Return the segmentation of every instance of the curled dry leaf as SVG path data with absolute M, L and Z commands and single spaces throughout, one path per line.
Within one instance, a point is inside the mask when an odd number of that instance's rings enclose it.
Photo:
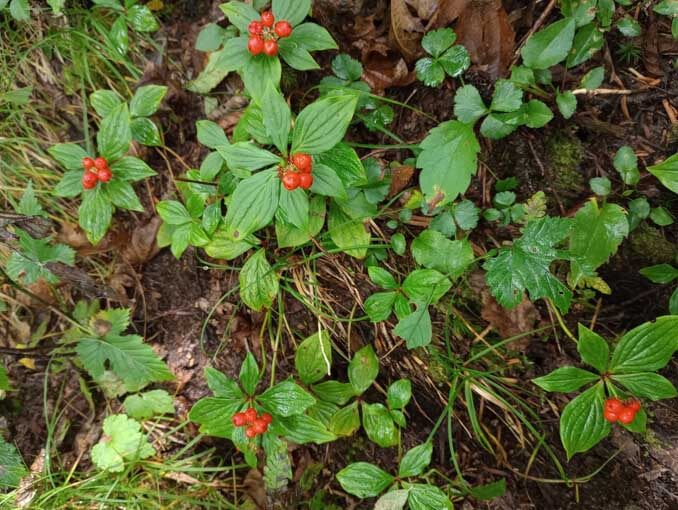
M 391 180 L 389 192 L 389 199 L 402 191 L 408 185 L 414 174 L 414 167 L 408 165 L 396 166 L 391 171 Z
M 471 0 L 459 17 L 459 21 L 456 28 L 459 43 L 466 47 L 471 57 L 472 63 L 485 72 L 494 80 L 507 71 L 515 45 L 515 34 L 500 0 Z
M 370 87 L 375 94 L 381 93 L 387 88 L 405 86 L 412 83 L 415 79 L 415 75 L 409 71 L 406 62 L 391 50 L 384 53 L 377 51 L 370 51 L 364 61 L 364 69 L 362 78 Z

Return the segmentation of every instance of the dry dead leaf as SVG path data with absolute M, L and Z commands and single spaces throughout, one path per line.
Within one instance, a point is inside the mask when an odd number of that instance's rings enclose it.
M 406 188 L 414 174 L 414 167 L 408 165 L 396 166 L 391 171 L 391 180 L 389 192 L 389 198 L 390 198 L 396 195 Z
M 387 88 L 405 86 L 411 84 L 415 79 L 414 73 L 410 73 L 406 63 L 403 59 L 393 52 L 389 51 L 384 54 L 377 51 L 371 51 L 363 61 L 364 69 L 362 78 L 370 87 L 375 94 L 380 94 Z
M 131 238 L 124 246 L 121 253 L 123 259 L 132 266 L 142 264 L 152 259 L 160 250 L 156 241 L 157 232 L 162 222 L 159 217 L 153 217 L 148 223 L 135 229 L 132 233 Z
M 459 16 L 459 21 L 456 28 L 459 43 L 464 45 L 470 54 L 472 63 L 495 79 L 505 73 L 509 66 L 515 45 L 515 34 L 500 0 L 472 0 Z

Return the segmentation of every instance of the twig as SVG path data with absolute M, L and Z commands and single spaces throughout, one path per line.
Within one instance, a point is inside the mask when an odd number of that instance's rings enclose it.
M 576 89 L 571 92 L 575 95 L 629 95 L 644 92 L 648 89 L 639 89 L 635 90 L 627 89 L 610 89 L 606 88 L 592 89 L 592 90 L 583 88 L 581 89 Z

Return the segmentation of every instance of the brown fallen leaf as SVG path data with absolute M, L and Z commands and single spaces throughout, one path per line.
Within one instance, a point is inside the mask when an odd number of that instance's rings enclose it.
M 159 217 L 153 217 L 148 223 L 135 229 L 132 233 L 128 243 L 123 246 L 121 253 L 122 258 L 131 265 L 137 265 L 142 264 L 152 259 L 160 250 L 156 241 L 156 236 L 162 222 Z
M 388 197 L 390 198 L 396 195 L 406 188 L 414 174 L 414 167 L 408 165 L 396 166 L 391 171 L 391 182 Z
M 508 69 L 515 46 L 515 34 L 500 0 L 471 0 L 467 6 L 460 15 L 456 30 L 459 43 L 465 46 L 469 53 L 473 64 L 486 73 L 493 79 L 503 75 Z
M 415 74 L 409 71 L 406 62 L 396 52 L 389 51 L 382 53 L 378 51 L 370 51 L 363 61 L 364 69 L 362 78 L 370 87 L 374 94 L 381 94 L 386 88 L 406 86 L 413 83 L 416 78 Z

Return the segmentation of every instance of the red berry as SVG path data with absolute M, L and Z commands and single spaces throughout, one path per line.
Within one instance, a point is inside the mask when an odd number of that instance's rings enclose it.
M 261 13 L 261 23 L 266 27 L 271 27 L 274 25 L 275 19 L 273 13 L 270 11 L 265 11 Z
M 623 403 L 619 399 L 615 398 L 610 398 L 605 401 L 605 410 L 608 411 L 608 410 L 618 415 L 624 407 Z
M 617 421 L 618 417 L 617 413 L 614 412 L 607 409 L 604 412 L 604 417 L 608 422 L 613 423 Z
M 248 49 L 251 54 L 255 56 L 261 54 L 264 50 L 264 41 L 261 37 L 257 36 L 251 36 L 248 42 Z
M 244 426 L 247 422 L 247 419 L 244 413 L 240 412 L 234 415 L 232 419 L 232 422 L 235 427 L 240 427 Z
M 270 57 L 277 55 L 278 51 L 278 45 L 277 41 L 270 39 L 272 40 L 268 40 L 264 41 L 264 50 L 263 50 L 266 55 Z
M 312 156 L 304 153 L 297 153 L 292 156 L 292 163 L 300 172 L 305 173 L 311 173 L 313 164 Z
M 83 166 L 86 170 L 90 170 L 95 167 L 95 160 L 89 157 L 85 157 L 82 162 Z
M 250 428 L 251 428 L 255 431 L 257 435 L 262 434 L 266 432 L 268 428 L 268 424 L 262 420 L 261 419 L 257 419 L 253 423 Z
M 257 418 L 257 414 L 256 410 L 252 407 L 250 407 L 243 413 L 246 419 L 245 423 L 250 424 L 252 424 Z
M 272 423 L 273 419 L 272 415 L 268 413 L 264 413 L 258 418 L 262 421 L 268 425 L 268 424 Z
M 98 170 L 103 170 L 103 169 L 108 167 L 108 164 L 106 159 L 102 157 L 97 157 L 94 161 L 94 167 Z
M 247 428 L 245 433 L 247 438 L 252 439 L 256 437 L 257 435 L 257 433 L 253 426 L 251 426 Z
M 639 412 L 641 408 L 641 404 L 640 401 L 633 399 L 635 400 L 631 400 L 627 405 L 627 408 L 632 410 L 635 413 Z
M 287 171 L 283 175 L 282 180 L 284 187 L 289 191 L 296 189 L 300 184 L 300 176 L 297 172 Z
M 625 425 L 627 425 L 633 422 L 636 414 L 633 410 L 628 408 L 625 408 L 619 413 L 618 418 L 619 422 Z
M 283 20 L 276 23 L 275 26 L 275 33 L 281 38 L 285 38 L 290 36 L 292 32 L 292 27 L 289 22 Z
M 82 184 L 84 189 L 93 189 L 96 185 L 98 181 L 98 176 L 94 173 L 89 171 L 85 171 L 82 178 Z
M 99 180 L 105 183 L 110 181 L 112 177 L 112 173 L 110 169 L 107 167 L 106 168 L 99 170 L 97 173 Z
M 309 173 L 301 173 L 299 176 L 299 186 L 303 189 L 308 189 L 312 186 L 313 182 L 313 176 Z
M 248 26 L 248 32 L 252 35 L 260 35 L 263 31 L 263 24 L 259 21 L 252 21 Z

